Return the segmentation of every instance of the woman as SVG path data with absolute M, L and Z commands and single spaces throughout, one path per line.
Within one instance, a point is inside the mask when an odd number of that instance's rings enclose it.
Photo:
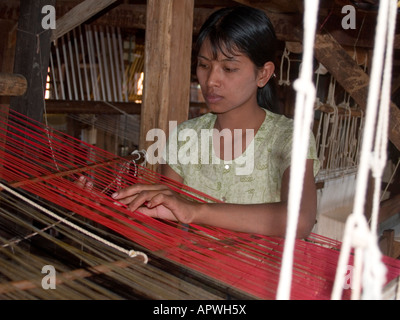
M 182 130 L 191 128 L 201 140 L 201 130 L 210 130 L 214 133 L 211 146 L 206 157 L 198 155 L 198 163 L 176 163 L 167 157 L 167 163 L 162 165 L 162 174 L 172 179 L 220 199 L 224 203 L 199 203 L 185 199 L 164 185 L 134 185 L 112 194 L 114 199 L 126 205 L 132 211 L 136 210 L 156 218 L 175 220 L 188 224 L 192 223 L 210 225 L 243 232 L 263 234 L 270 236 L 284 236 L 286 231 L 286 223 L 293 124 L 292 120 L 272 112 L 277 106 L 273 87 L 275 48 L 275 36 L 273 28 L 268 18 L 262 11 L 244 6 L 220 9 L 209 17 L 201 29 L 195 49 L 197 56 L 197 77 L 210 112 L 198 118 L 187 121 L 178 126 L 177 137 Z M 315 222 L 316 212 L 316 190 L 314 178 L 319 166 L 316 155 L 314 139 L 310 131 L 310 144 L 305 174 L 297 237 L 303 238 L 308 236 Z M 243 168 L 237 161 L 245 155 L 248 162 L 247 172 L 239 172 L 238 169 Z M 178 148 L 188 150 L 187 141 L 178 140 Z M 215 135 L 219 132 L 229 133 L 234 138 L 227 144 L 227 135 Z

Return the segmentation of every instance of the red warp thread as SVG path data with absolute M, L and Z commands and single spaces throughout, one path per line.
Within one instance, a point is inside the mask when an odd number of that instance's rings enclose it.
M 184 185 L 171 180 L 134 163 L 45 126 L 10 110 L 7 123 L 4 111 L 0 111 L 0 178 L 11 186 L 17 186 L 41 198 L 98 223 L 123 236 L 149 251 L 154 252 L 183 266 L 189 268 L 260 299 L 275 299 L 284 245 L 283 239 L 231 231 L 221 228 L 197 225 L 183 226 L 175 222 L 153 219 L 138 212 L 131 212 L 122 205 L 115 202 L 110 195 L 118 189 L 137 183 L 162 183 L 196 201 L 205 201 L 216 202 L 217 200 Z M 338 241 L 314 234 L 308 239 L 295 241 L 294 260 L 291 299 L 330 299 L 341 245 Z M 384 261 L 387 267 L 387 283 L 400 275 L 400 262 L 385 256 Z M 87 176 L 93 181 L 93 190 L 83 190 L 76 185 L 76 179 L 83 174 Z M 343 298 L 347 300 L 350 296 L 349 290 L 344 290 Z M 350 258 L 349 265 L 353 264 Z

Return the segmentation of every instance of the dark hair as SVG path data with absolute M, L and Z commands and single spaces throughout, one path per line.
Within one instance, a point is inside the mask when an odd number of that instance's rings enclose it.
M 275 58 L 276 44 L 276 37 L 274 29 L 269 19 L 264 12 L 258 9 L 242 5 L 220 9 L 211 14 L 202 26 L 197 39 L 194 50 L 196 58 L 203 42 L 207 39 L 209 39 L 215 58 L 218 52 L 228 55 L 238 51 L 244 54 L 254 63 L 257 68 L 261 68 L 268 61 L 274 62 Z M 260 106 L 275 112 L 279 109 L 276 97 L 276 87 L 274 77 L 273 76 L 263 88 L 258 88 L 257 95 L 257 101 Z

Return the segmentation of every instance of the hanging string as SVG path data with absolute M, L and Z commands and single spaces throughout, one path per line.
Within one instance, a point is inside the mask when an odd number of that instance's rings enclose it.
M 380 183 L 375 185 L 373 199 L 372 222 L 370 228 L 363 213 L 368 183 L 369 169 L 373 172 L 376 182 L 380 180 L 386 158 L 387 131 L 389 110 L 391 67 L 395 20 L 397 11 L 395 2 L 388 0 L 380 2 L 375 39 L 375 44 L 371 75 L 371 80 L 366 111 L 365 127 L 362 145 L 360 163 L 358 172 L 353 212 L 346 222 L 344 237 L 334 286 L 331 299 L 340 299 L 342 291 L 346 266 L 352 246 L 355 248 L 355 260 L 352 299 L 380 299 L 382 295 L 382 288 L 385 281 L 385 267 L 382 261 L 382 256 L 378 245 L 376 228 L 379 200 Z M 375 129 L 376 128 L 374 149 L 372 149 Z M 380 100 L 378 120 L 376 124 L 379 101 Z
M 290 299 L 291 284 L 293 263 L 293 254 L 296 235 L 302 190 L 305 168 L 307 151 L 309 143 L 309 133 L 312 121 L 316 91 L 313 82 L 313 51 L 319 1 L 305 1 L 304 22 L 304 39 L 303 44 L 304 50 L 303 61 L 299 79 L 295 81 L 294 87 L 297 92 L 295 112 L 292 151 L 292 160 L 290 174 L 290 179 L 288 209 L 287 228 L 286 233 L 285 246 L 282 263 L 277 294 L 277 299 Z
M 380 200 L 381 201 L 383 200 L 386 193 L 390 185 L 393 181 L 394 177 L 396 174 L 398 167 L 399 169 L 400 162 L 400 158 L 399 158 L 396 165 L 395 166 L 395 167 L 388 182 L 387 183 L 387 184 L 383 192 L 382 193 Z
M 291 84 L 290 79 L 290 69 L 291 65 L 290 56 L 290 52 L 287 47 L 286 44 L 281 58 L 280 73 L 280 78 L 278 82 L 279 85 L 284 85 L 288 86 Z M 287 66 L 286 75 L 286 79 L 282 78 L 284 77 L 284 64 L 286 60 Z

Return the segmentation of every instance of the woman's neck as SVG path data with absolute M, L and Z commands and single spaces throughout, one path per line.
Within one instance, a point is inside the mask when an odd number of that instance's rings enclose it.
M 222 114 L 218 114 L 214 127 L 220 133 L 213 136 L 214 144 L 214 151 L 217 156 L 218 157 L 223 160 L 233 160 L 240 156 L 246 149 L 253 140 L 258 130 L 261 126 L 266 116 L 266 114 L 264 110 L 258 107 L 257 109 L 250 113 L 248 112 L 244 115 L 237 112 L 233 113 L 230 112 Z M 231 139 L 227 140 L 232 142 L 227 144 L 225 135 L 220 135 L 223 129 L 227 129 L 231 131 L 230 135 Z M 248 129 L 253 130 L 249 135 Z M 215 147 L 219 145 L 219 149 Z
M 256 133 L 263 122 L 265 118 L 265 111 L 261 108 L 257 106 L 257 107 L 250 111 L 246 110 L 235 109 L 225 113 L 217 114 L 217 118 L 215 122 L 215 129 L 220 131 L 224 129 L 228 129 L 232 131 L 236 129 L 240 129 L 244 131 L 247 129 L 253 129 Z

